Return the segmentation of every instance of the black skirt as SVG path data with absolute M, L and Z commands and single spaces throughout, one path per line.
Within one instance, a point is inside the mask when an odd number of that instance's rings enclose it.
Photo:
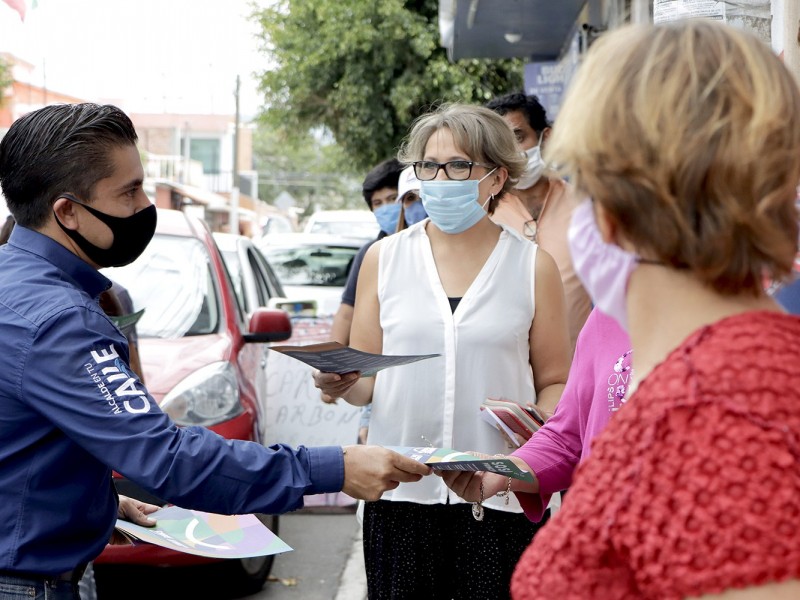
M 541 523 L 531 523 L 523 513 L 511 513 L 484 508 L 485 516 L 480 522 L 473 518 L 470 504 L 440 504 L 428 505 L 406 502 L 379 501 L 365 504 L 363 525 L 364 550 L 369 599 L 460 600 L 502 600 L 510 597 L 510 579 L 517 562 L 537 531 L 547 520 L 548 512 Z

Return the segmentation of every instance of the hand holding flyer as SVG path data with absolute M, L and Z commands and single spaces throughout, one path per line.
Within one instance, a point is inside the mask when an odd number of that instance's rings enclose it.
M 500 474 L 523 481 L 532 483 L 534 479 L 532 474 L 519 468 L 513 460 L 504 456 L 483 456 L 462 452 L 448 448 L 422 447 L 398 447 L 386 446 L 391 450 L 419 461 L 435 470 L 486 471 Z

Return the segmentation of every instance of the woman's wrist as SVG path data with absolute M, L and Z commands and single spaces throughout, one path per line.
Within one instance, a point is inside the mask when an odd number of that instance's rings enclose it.
M 515 493 L 539 493 L 539 481 L 532 469 L 522 458 L 511 455 L 507 458 L 509 458 L 521 469 L 530 473 L 533 478 L 533 482 L 528 482 L 517 479 L 513 479 L 511 483 L 511 491 Z

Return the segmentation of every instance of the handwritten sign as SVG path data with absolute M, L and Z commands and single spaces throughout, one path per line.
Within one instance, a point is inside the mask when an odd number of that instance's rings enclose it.
M 313 446 L 324 445 L 348 445 L 356 443 L 360 409 L 340 400 L 335 405 L 323 403 L 320 398 L 320 391 L 314 387 L 311 367 L 282 354 L 274 353 L 268 357 L 267 372 L 268 402 L 262 437 L 267 444 L 284 443 L 294 446 L 299 445 Z
M 335 405 L 322 403 L 319 391 L 314 385 L 312 375 L 313 369 L 309 365 L 277 352 L 268 352 L 266 372 L 267 382 L 267 406 L 262 409 L 263 419 L 260 424 L 262 441 L 267 445 L 282 443 L 292 446 L 341 446 L 356 444 L 361 410 L 340 399 Z M 293 343 L 308 343 L 319 342 L 330 339 L 331 317 L 293 319 L 293 337 L 289 340 Z M 354 504 L 355 500 L 341 493 L 306 497 L 305 506 L 346 506 Z

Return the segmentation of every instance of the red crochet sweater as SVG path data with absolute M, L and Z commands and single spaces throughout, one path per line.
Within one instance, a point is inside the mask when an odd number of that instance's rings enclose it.
M 514 600 L 658 598 L 675 599 L 800 577 L 800 318 L 778 313 L 752 312 L 728 318 L 695 332 L 646 378 L 623 410 L 619 412 L 593 444 L 591 457 L 580 466 L 560 512 L 539 532 L 519 562 L 511 582 Z

